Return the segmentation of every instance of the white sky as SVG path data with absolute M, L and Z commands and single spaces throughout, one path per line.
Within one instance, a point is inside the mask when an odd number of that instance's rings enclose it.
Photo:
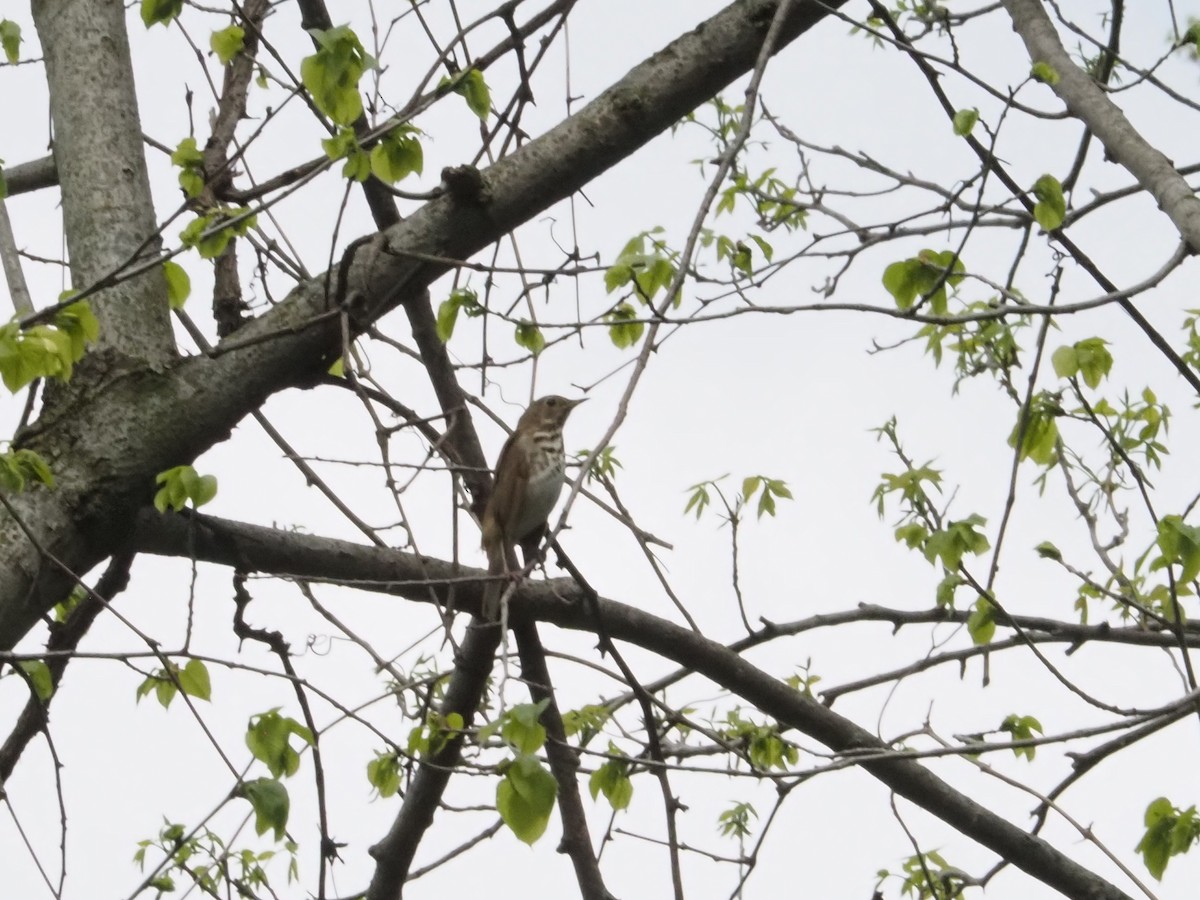
M 745 316 L 686 329 L 657 352 L 615 444 L 623 466 L 617 484 L 639 525 L 675 545 L 661 555 L 674 587 L 710 637 L 731 641 L 743 634 L 729 580 L 729 533 L 711 513 L 698 523 L 682 515 L 688 485 L 726 473 L 784 478 L 795 495 L 774 520 L 744 523 L 740 579 L 750 615 L 782 621 L 869 604 L 927 609 L 940 573 L 895 541 L 868 501 L 880 474 L 899 465 L 869 431 L 896 414 L 908 453 L 943 470 L 954 519 L 979 512 L 993 538 L 1007 488 L 1013 407 L 989 382 L 967 382 L 952 396 L 952 370 L 935 370 L 918 345 L 873 355 L 869 347 L 902 339 L 912 327 L 860 313 Z M 142 675 L 117 661 L 74 662 L 51 711 L 69 818 L 67 897 L 126 897 L 140 880 L 129 858 L 166 818 L 192 826 L 231 789 L 232 779 L 184 706 L 133 702 Z M 762 91 L 771 110 L 807 141 L 859 151 L 943 185 L 973 171 L 973 158 L 954 136 L 912 64 L 829 20 L 773 61 Z M 886 792 L 865 773 L 848 771 L 815 779 L 794 792 L 748 885 L 747 896 L 869 897 L 877 868 L 895 869 L 913 851 L 888 810 Z M 681 247 L 706 182 L 691 161 L 714 155 L 697 128 L 683 128 L 648 147 L 520 231 L 522 261 L 533 267 L 556 265 L 572 241 L 607 264 L 635 232 L 661 225 L 671 246 Z M 961 681 L 950 667 L 904 681 L 889 700 L 884 688 L 840 699 L 834 709 L 888 738 L 920 728 L 926 716 L 943 737 L 994 729 L 1008 712 L 1036 715 L 1051 733 L 1104 721 L 1054 682 L 1026 652 L 994 656 L 987 691 L 976 660 Z M 1066 808 L 1148 881 L 1133 853 L 1146 803 L 1163 793 L 1183 807 L 1195 800 L 1195 721 L 1187 720 L 1102 767 L 1065 797 Z M 249 422 L 195 463 L 221 480 L 212 514 L 355 540 L 358 535 Z M 570 88 L 585 102 L 721 3 L 582 2 L 571 20 Z M 1048 538 L 1087 570 L 1099 568 L 1058 482 L 1038 498 L 1026 464 L 997 591 L 1010 610 L 1072 620 L 1072 584 L 1028 549 Z M 1127 319 L 1104 309 L 1068 320 L 1049 348 L 1097 334 L 1112 340 L 1117 362 L 1107 396 L 1151 384 L 1176 412 L 1165 470 L 1153 474 L 1160 513 L 1181 511 L 1197 490 L 1192 399 Z M 351 706 L 379 697 L 382 685 L 364 652 L 332 632 L 289 584 L 254 581 L 250 621 L 281 630 L 299 653 L 300 673 Z M 363 771 L 379 740 L 344 722 L 323 736 L 333 838 L 347 843 L 332 894 L 363 889 L 372 869 L 365 849 L 385 832 L 399 801 L 373 799 Z M 504 831 L 461 861 L 411 885 L 408 895 L 571 895 L 569 862 L 557 854 L 558 818 L 532 851 Z M 932 641 L 929 629 L 861 625 L 807 633 L 754 655 L 763 668 L 784 678 L 810 658 L 825 688 L 918 659 Z M 178 28 L 144 31 L 133 9 L 130 27 L 145 133 L 170 146 L 188 133 L 185 86 L 195 90 L 195 129 L 202 144 L 212 99 Z M 590 447 L 604 431 L 629 375 L 620 352 L 596 329 L 541 359 L 536 391 L 591 396 L 568 424 L 568 448 Z M 633 542 L 619 525 L 581 500 L 563 544 L 603 595 L 678 619 Z M 327 389 L 275 396 L 264 412 L 307 457 L 368 461 L 377 454 L 370 423 L 355 402 Z M 1085 222 L 1071 235 L 1120 286 L 1146 278 L 1178 241 L 1166 218 L 1141 199 Z M 1114 705 L 1157 706 L 1180 692 L 1168 655 L 1096 646 L 1055 660 L 1070 677 Z M 199 705 L 204 721 L 239 766 L 249 759 L 242 741 L 247 716 L 275 706 L 300 716 L 284 682 L 212 666 L 214 703 Z M 190 588 L 187 562 L 140 559 L 120 611 L 171 649 L 183 638 Z M 434 612 L 396 599 L 316 587 L 317 596 L 388 658 L 437 625 Z M 40 65 L 0 70 L 0 157 L 10 166 L 45 153 L 48 115 Z M 716 835 L 716 815 L 736 800 L 750 799 L 765 817 L 772 793 L 744 778 L 675 776 L 684 842 L 731 856 L 737 847 Z M 42 862 L 57 873 L 58 815 L 49 753 L 35 740 L 6 791 Z M 228 571 L 201 566 L 195 586 L 195 651 L 274 670 L 275 664 L 258 646 L 235 647 Z M 311 272 L 323 270 L 343 183 L 331 173 L 275 210 Z M 1067 167 L 1080 128 L 1048 121 L 1009 124 L 997 152 L 1022 184 Z M 453 97 L 416 122 L 426 131 L 424 177 L 404 189 L 432 189 L 443 166 L 464 163 L 475 151 L 477 126 L 462 102 Z M 1002 89 L 1022 81 L 1029 63 L 1015 35 L 997 17 L 959 36 L 965 64 Z M 601 861 L 617 897 L 667 896 L 670 870 L 659 848 L 621 836 Z M 1137 127 L 1180 165 L 1192 161 L 1195 118 L 1140 89 L 1119 97 Z M 300 105 L 292 102 L 249 159 L 258 179 L 318 154 L 320 132 Z M 422 553 L 450 554 L 452 517 L 445 479 L 422 478 L 403 501 Z M 45 191 L 7 201 L 20 245 L 43 257 L 62 256 L 56 192 Z M 366 521 L 382 526 L 398 518 L 377 468 L 325 465 L 319 470 Z M 385 55 L 384 96 L 401 104 L 431 61 L 427 43 L 406 20 Z M 933 764 L 939 775 L 1023 826 L 1036 801 L 951 760 Z M 419 364 L 377 345 L 366 349 L 376 379 L 421 412 L 435 409 Z M 963 870 L 982 875 L 994 857 L 904 802 L 906 825 Z M 535 293 L 539 316 L 559 323 L 606 307 L 600 274 Z M 1138 305 L 1179 346 L 1183 310 L 1195 306 L 1193 261 Z M 308 758 L 289 786 L 304 890 L 316 884 L 316 828 Z M 49 897 L 7 814 L 0 815 L 0 862 L 7 897 Z M 843 281 L 835 301 L 888 305 L 878 279 L 885 264 L 921 248 L 918 243 L 866 253 Z M 538 74 L 523 126 L 536 136 L 564 115 L 561 45 Z M 802 261 L 771 281 L 755 301 L 779 305 L 809 302 L 828 268 Z M 1143 60 L 1165 51 L 1163 6 L 1130 11 L 1122 50 Z M 576 707 L 615 687 L 584 667 L 552 659 L 562 709 Z M 1033 765 L 997 753 L 988 762 L 1045 791 L 1069 771 L 1059 749 L 1048 746 Z M 488 812 L 436 822 L 417 857 L 420 866 L 492 822 Z M 685 854 L 688 897 L 728 897 L 736 869 Z M 494 370 L 487 399 L 512 424 L 529 392 L 530 368 Z M 617 828 L 661 837 L 661 796 L 645 776 Z M 309 48 L 293 5 L 281 6 L 267 32 L 295 71 Z M 1137 890 L 1057 818 L 1044 836 L 1130 893 Z M 985 235 L 967 247 L 966 265 L 1003 281 L 1014 237 Z M 98 622 L 83 649 L 98 653 L 145 649 L 111 616 Z M 1173 859 L 1157 898 L 1192 897 L 1200 868 L 1195 856 Z M 159 216 L 173 212 L 179 196 L 165 157 L 148 151 Z M 776 165 L 786 180 L 796 169 L 791 151 L 764 127 L 752 166 Z M 1039 248 L 1022 267 L 1019 286 L 1033 302 L 1046 302 L 1048 255 Z M 1049 895 L 1048 889 L 1009 869 L 987 891 L 988 898 Z M 25 267 L 37 303 L 50 303 L 64 286 L 53 266 Z M 1131 179 L 1093 150 L 1085 183 L 1111 189 Z M 455 778 L 447 802 L 487 803 L 492 779 Z M 946 79 L 952 98 L 994 124 L 995 106 L 959 80 Z M 193 256 L 182 259 L 193 279 L 191 316 L 206 319 L 207 267 Z M 693 680 L 669 696 L 704 717 L 717 692 Z M 356 190 L 335 250 L 372 228 Z M 545 629 L 548 646 L 599 662 L 589 640 Z M 450 347 L 461 361 L 478 356 L 476 322 L 461 322 Z M 9 721 L 24 699 L 24 686 L 10 678 L 0 686 L 0 721 Z M 371 718 L 402 742 L 410 727 L 382 699 Z M 368 38 L 367 4 L 353 1 L 332 10 Z M 470 564 L 483 562 L 469 518 L 460 518 L 460 555 Z M 631 649 L 629 660 L 645 681 L 673 668 Z M 818 159 L 812 177 L 844 188 L 848 168 Z M 1180 62 L 1164 70 L 1178 88 L 1194 94 L 1197 70 Z M 1099 294 L 1081 275 L 1064 280 L 1064 302 Z M 212 826 L 227 839 L 247 810 L 234 802 Z M 189 34 L 203 44 L 217 19 L 188 11 Z M 11 432 L 24 397 L 0 398 L 0 423 Z M 487 73 L 495 97 L 508 98 L 512 65 Z M 1049 88 L 1025 87 L 1022 101 L 1057 111 Z M 488 337 L 498 359 L 517 357 L 503 326 Z M 606 807 L 585 798 L 595 839 L 605 831 Z M 36 54 L 27 10 L 11 9 L 27 40 L 22 58 Z M 504 433 L 479 416 L 482 435 L 493 459 Z M 750 221 L 741 213 L 708 224 L 734 236 Z M 420 460 L 417 443 L 399 438 L 395 457 Z M 897 206 L 890 199 L 863 218 L 882 222 Z M 281 897 L 304 894 L 272 869 Z M 393 314 L 384 328 L 404 341 L 404 317 Z M 493 27 L 470 44 L 479 53 L 498 37 Z M 1147 539 L 1145 514 L 1133 513 L 1134 534 Z M 512 279 L 500 282 L 498 298 L 516 297 Z M 526 700 L 518 684 L 508 685 L 509 704 Z M 443 40 L 454 31 L 433 12 Z M 246 827 L 240 840 L 265 848 Z M 334 718 L 318 703 L 318 724 Z M 773 235 L 779 257 L 789 241 Z

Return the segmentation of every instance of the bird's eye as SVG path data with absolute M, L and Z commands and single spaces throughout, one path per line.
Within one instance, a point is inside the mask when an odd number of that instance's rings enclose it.
M 557 398 L 553 397 L 547 399 L 547 405 L 551 407 L 557 406 L 558 404 Z

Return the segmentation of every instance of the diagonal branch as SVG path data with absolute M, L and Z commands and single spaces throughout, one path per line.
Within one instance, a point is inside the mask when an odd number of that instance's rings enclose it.
M 1106 900 L 1127 900 L 1126 894 L 1074 861 L 1048 843 L 1018 827 L 958 791 L 902 752 L 897 752 L 869 732 L 761 670 L 739 652 L 637 608 L 602 598 L 595 598 L 608 636 L 646 649 L 680 665 L 749 702 L 784 725 L 796 729 L 858 764 L 885 785 L 1039 880 L 1067 896 Z M 434 592 L 444 604 L 452 587 L 461 606 L 472 608 L 481 601 L 483 573 L 435 559 L 363 546 L 357 558 L 348 542 L 327 541 L 327 576 L 338 580 L 359 578 L 363 586 L 382 588 L 427 603 Z M 372 900 L 390 900 L 398 895 L 421 833 L 428 827 L 463 740 L 458 734 L 429 762 L 424 779 L 415 782 L 389 834 L 371 851 L 379 864 L 368 897 Z M 195 528 L 193 546 L 197 559 L 258 567 L 272 561 L 315 566 L 314 552 L 298 552 L 283 537 L 314 546 L 319 539 L 196 516 L 204 527 Z M 515 615 L 573 630 L 592 631 L 596 620 L 582 589 L 571 579 L 557 579 L 543 583 L 523 582 L 512 606 Z M 456 664 L 480 682 L 487 678 L 500 633 L 498 628 L 469 628 Z M 147 552 L 163 552 L 168 533 L 188 524 L 172 525 L 174 518 L 144 516 L 138 545 Z M 478 698 L 465 703 L 449 689 L 443 710 L 459 710 L 469 725 Z M 483 687 L 460 678 L 454 683 L 482 691 Z
M 1063 101 L 1072 115 L 1084 123 L 1104 145 L 1107 158 L 1111 158 L 1127 169 L 1156 201 L 1194 251 L 1200 252 L 1200 201 L 1170 160 L 1146 140 L 1133 126 L 1120 108 L 1110 100 L 1100 86 L 1070 59 L 1041 0 L 1004 0 L 1003 4 L 1011 19 L 1014 30 L 1025 44 L 1032 61 L 1048 63 L 1058 75 L 1060 80 L 1051 87 Z

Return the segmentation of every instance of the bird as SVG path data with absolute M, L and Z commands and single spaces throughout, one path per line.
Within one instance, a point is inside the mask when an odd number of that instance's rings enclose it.
M 549 517 L 565 483 L 565 454 L 563 440 L 563 427 L 572 410 L 586 399 L 572 400 L 555 394 L 535 399 L 524 412 L 497 458 L 493 488 L 481 519 L 482 545 L 487 556 L 489 576 L 493 576 L 485 588 L 481 613 L 486 621 L 498 621 L 503 584 L 495 577 L 509 573 L 509 548 L 520 545 L 526 566 L 536 559 Z

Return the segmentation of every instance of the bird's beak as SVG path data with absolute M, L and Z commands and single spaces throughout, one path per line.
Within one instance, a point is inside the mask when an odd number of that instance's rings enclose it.
M 585 397 L 576 400 L 570 401 L 572 409 L 585 402 L 590 398 Z

